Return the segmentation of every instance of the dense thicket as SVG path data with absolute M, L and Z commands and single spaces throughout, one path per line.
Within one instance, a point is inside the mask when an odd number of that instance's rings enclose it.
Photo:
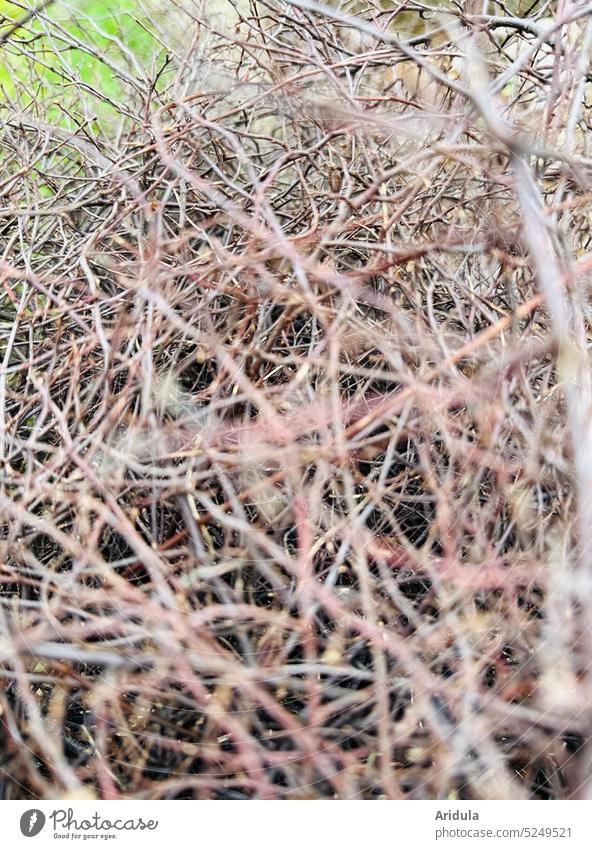
M 588 338 L 591 192 L 589 54 L 592 6 L 579 2 L 444 4 L 369 2 L 322 6 L 308 0 L 178 4 L 169 0 L 158 9 L 139 3 L 117 22 L 75 14 L 76 26 L 57 2 L 21 25 L 0 28 L 5 74 L 0 129 L 0 764 L 4 797 L 259 798 L 562 798 L 588 795 L 592 587 L 588 536 L 592 521 Z

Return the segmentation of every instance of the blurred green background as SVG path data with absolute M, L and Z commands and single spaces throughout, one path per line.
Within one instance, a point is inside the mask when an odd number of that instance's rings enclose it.
M 148 78 L 163 63 L 166 53 L 159 40 L 159 29 L 165 13 L 163 5 L 146 0 L 89 0 L 75 3 L 58 0 L 45 10 L 45 15 L 51 19 L 51 27 L 41 19 L 32 20 L 26 26 L 14 32 L 0 49 L 0 68 L 1 108 L 26 107 L 32 103 L 40 104 L 46 120 L 65 120 L 65 111 L 72 107 L 80 116 L 80 81 L 89 100 L 85 107 L 101 118 L 117 111 L 117 107 L 130 92 L 130 81 L 148 74 Z M 39 3 L 0 0 L 0 35 Z M 173 3 L 166 3 L 169 19 L 176 8 Z

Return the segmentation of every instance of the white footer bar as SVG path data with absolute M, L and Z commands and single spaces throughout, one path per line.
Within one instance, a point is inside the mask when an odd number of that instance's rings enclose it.
M 235 847 L 259 849 L 424 849 L 428 847 L 498 848 L 529 847 L 533 849 L 591 847 L 592 802 L 433 802 L 359 801 L 246 802 L 130 801 L 3 802 L 0 811 L 2 818 L 2 843 L 8 847 L 25 846 L 37 849 L 48 846 L 111 845 L 115 848 L 165 846 L 175 847 L 196 846 L 206 849 L 231 849 Z

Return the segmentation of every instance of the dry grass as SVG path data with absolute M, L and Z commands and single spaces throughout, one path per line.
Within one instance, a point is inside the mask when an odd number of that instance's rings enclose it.
M 588 533 L 592 525 L 589 348 L 590 84 L 587 79 L 592 7 L 584 3 L 537 3 L 516 17 L 499 2 L 435 10 L 414 1 L 387 10 L 373 0 L 339 10 L 304 0 L 250 2 L 233 20 L 204 2 L 179 7 L 171 1 L 166 61 L 146 71 L 121 54 L 113 63 L 125 95 L 117 121 L 93 122 L 102 91 L 75 75 L 62 84 L 64 121 L 47 120 L 51 100 L 36 98 L 34 64 L 23 97 L 4 110 L 0 139 L 0 554 L 1 767 L 4 798 L 509 798 L 588 797 L 592 588 Z M 13 53 L 27 46 L 26 27 L 6 40 Z M 37 19 L 52 33 L 51 5 Z

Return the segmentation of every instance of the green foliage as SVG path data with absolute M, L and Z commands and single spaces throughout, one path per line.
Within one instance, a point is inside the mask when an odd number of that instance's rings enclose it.
M 5 95 L 4 100 L 25 108 L 34 103 L 43 103 L 44 119 L 69 124 L 66 113 L 72 109 L 79 114 L 80 106 L 79 90 L 84 89 L 87 110 L 90 105 L 96 116 L 103 119 L 114 115 L 129 93 L 130 86 L 145 71 L 150 72 L 163 52 L 155 36 L 154 16 L 148 6 L 135 0 L 118 0 L 117 4 L 104 0 L 92 0 L 74 5 L 57 1 L 45 12 L 52 20 L 51 33 L 42 16 L 14 32 L 1 49 L 0 85 Z M 27 13 L 22 6 L 0 0 L 0 34 Z

